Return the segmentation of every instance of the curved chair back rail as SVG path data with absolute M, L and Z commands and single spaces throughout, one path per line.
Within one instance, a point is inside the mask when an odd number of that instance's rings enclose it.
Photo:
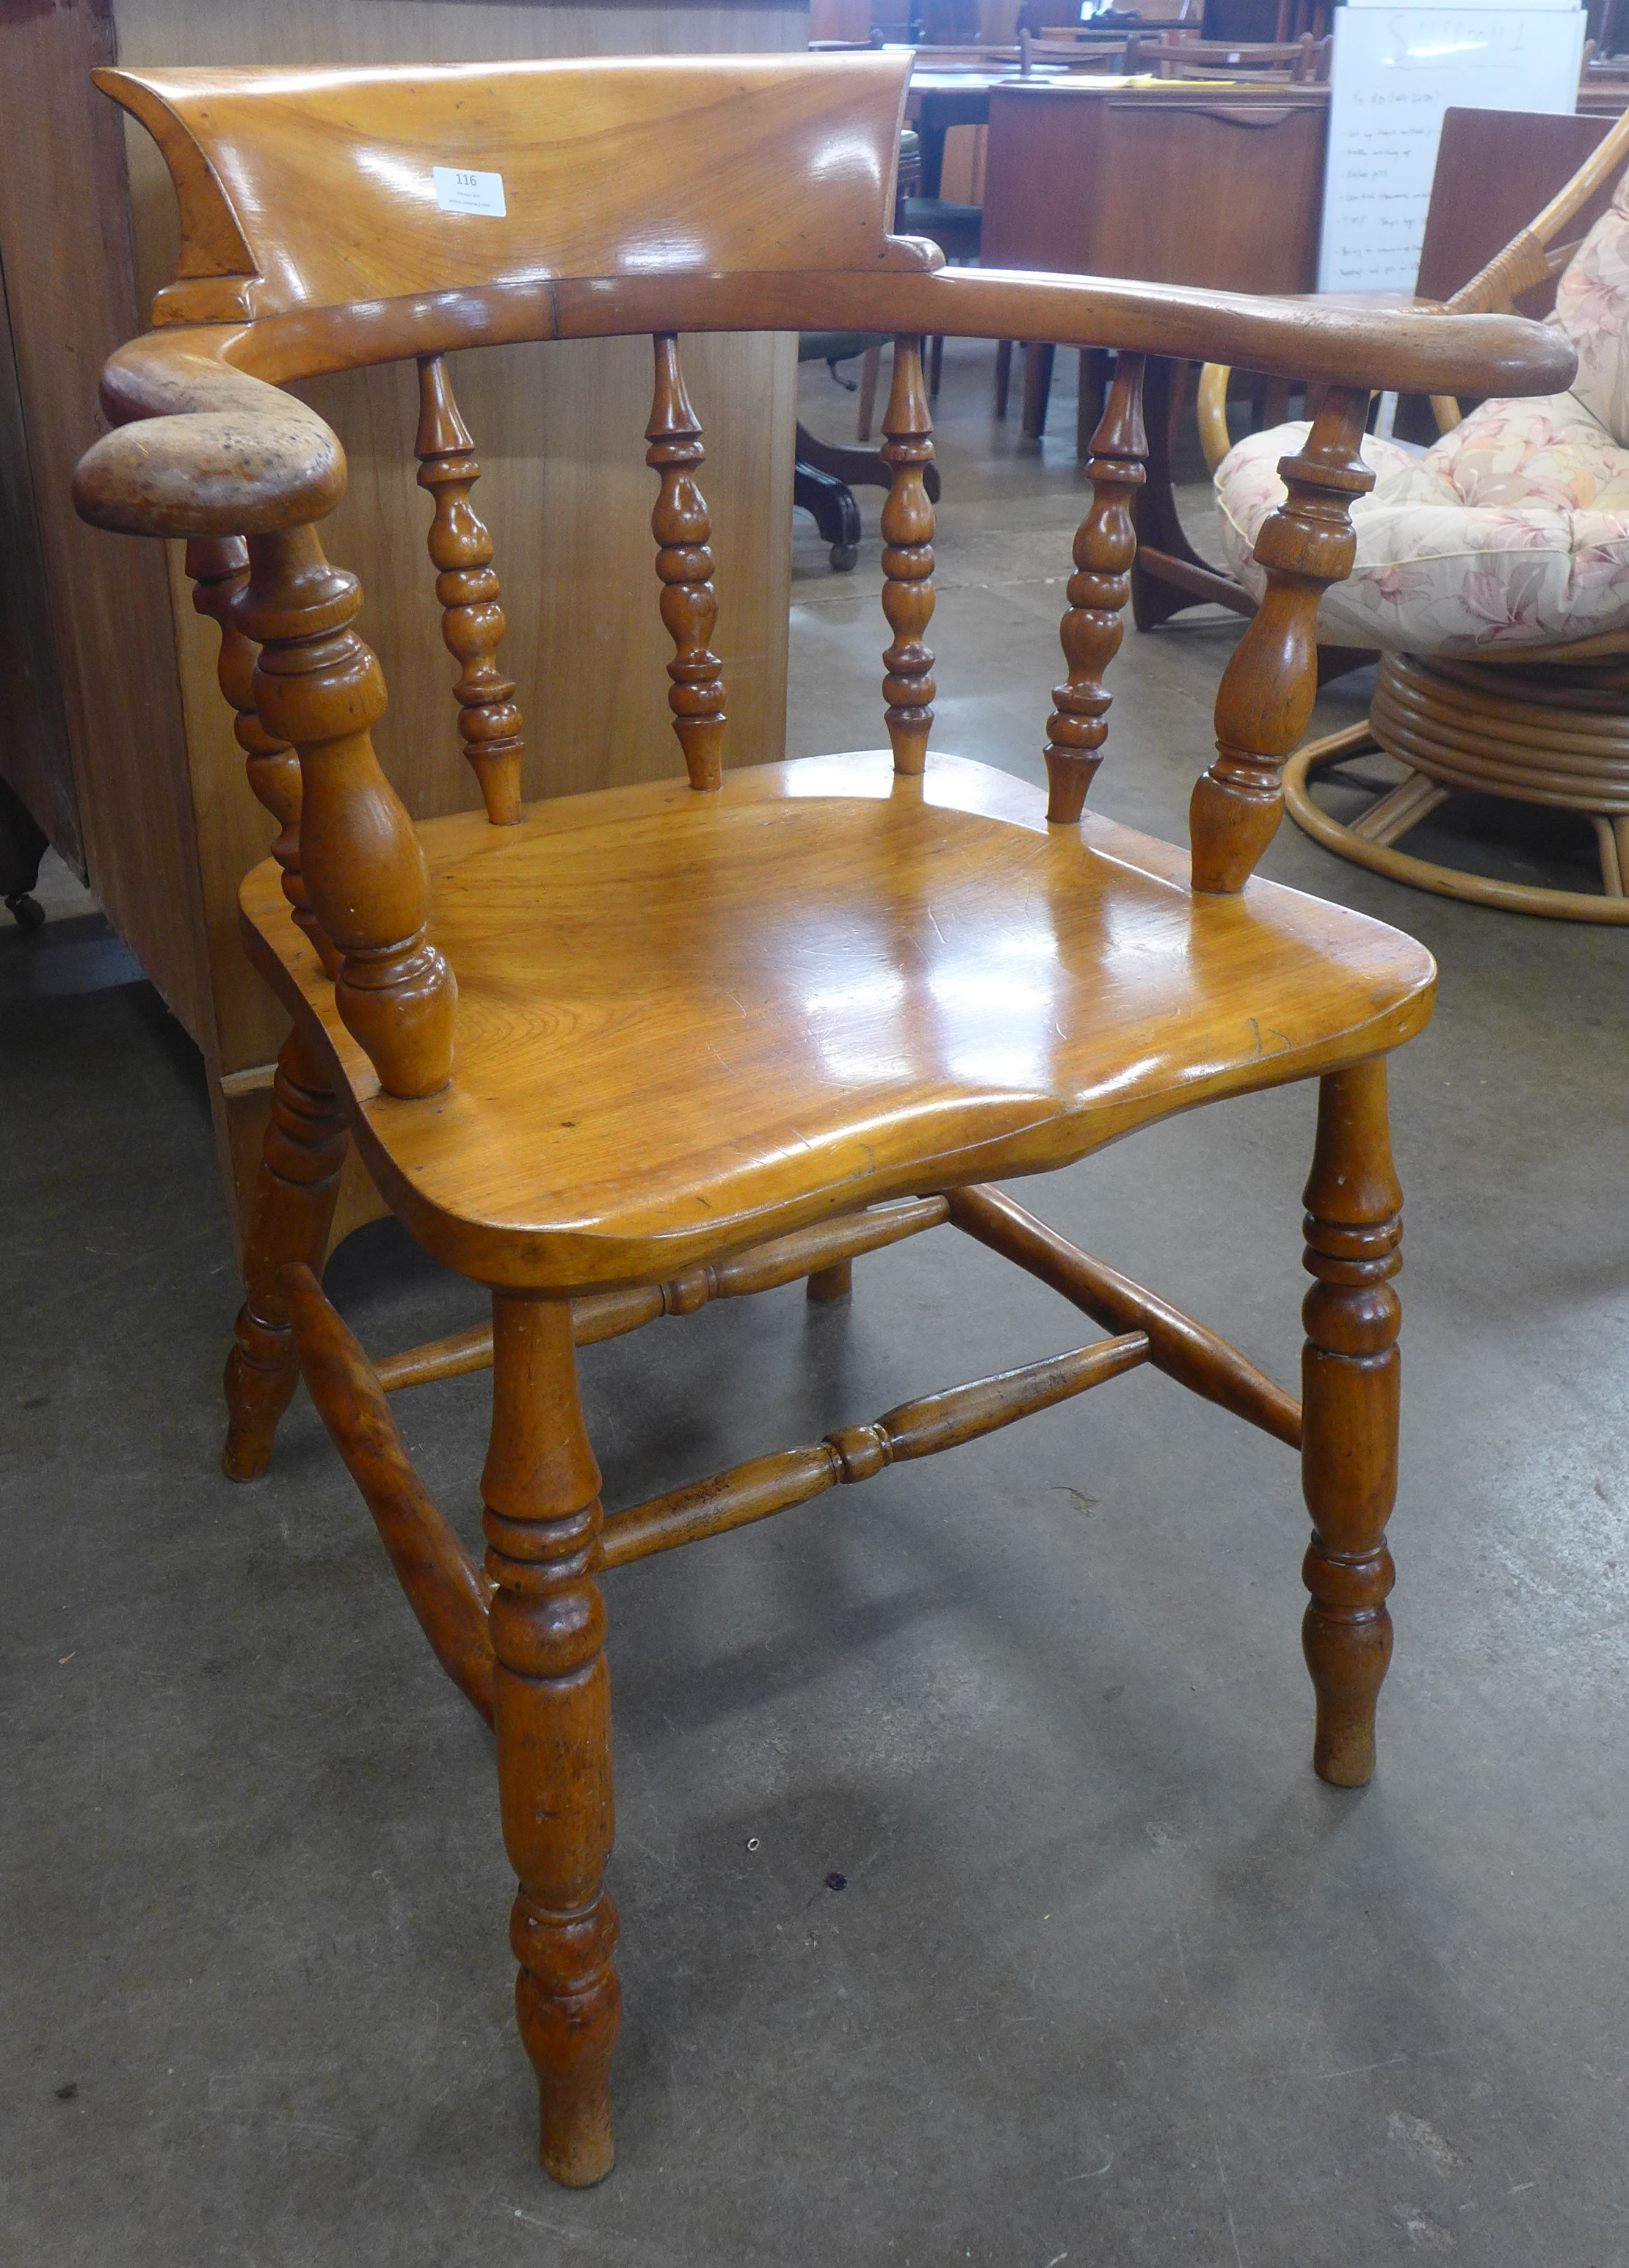
M 183 416 L 186 425 L 105 438 L 87 454 L 76 490 L 81 511 L 95 523 L 136 534 L 243 535 L 323 516 L 343 491 L 343 455 L 315 414 L 266 388 L 334 370 L 481 344 L 652 332 L 836 328 L 1057 342 L 1225 361 L 1290 377 L 1439 394 L 1555 392 L 1572 374 L 1566 344 L 1528 322 L 1331 301 L 1272 301 L 1131 282 L 943 269 L 936 247 L 888 232 L 909 57 L 863 55 L 599 61 L 400 70 L 101 71 L 98 82 L 150 128 L 166 155 L 181 202 L 182 247 L 176 280 L 158 295 L 155 331 L 112 357 L 103 394 L 114 424 Z M 437 170 L 469 173 L 501 184 L 502 213 L 443 210 Z M 787 194 L 798 180 L 818 184 L 818 197 Z

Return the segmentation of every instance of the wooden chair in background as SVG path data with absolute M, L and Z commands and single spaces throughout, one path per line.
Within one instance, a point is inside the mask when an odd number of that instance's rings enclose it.
M 1316 1697 L 1314 1764 L 1338 1786 L 1366 1781 L 1390 1639 L 1385 1529 L 1396 1479 L 1399 1197 L 1386 1135 L 1386 1057 L 1430 1012 L 1429 956 L 1380 924 L 1250 877 L 1279 819 L 1279 769 L 1309 712 L 1318 594 L 1346 571 L 1369 390 L 1565 385 L 1573 358 L 1561 340 L 1511 318 L 1396 317 L 1144 286 L 949 269 L 888 229 L 906 65 L 872 55 L 398 70 L 105 72 L 100 81 L 159 141 L 181 205 L 181 261 L 147 334 L 103 374 L 112 431 L 82 460 L 75 494 L 87 519 L 129 534 L 185 538 L 197 604 L 221 624 L 220 681 L 277 841 L 241 896 L 246 947 L 290 1012 L 227 1381 L 229 1474 L 261 1471 L 299 1366 L 440 1663 L 495 1730 L 502 1829 L 520 1882 L 511 1920 L 520 2029 L 540 2084 L 542 2161 L 564 2183 L 597 2181 L 613 2160 L 608 2073 L 618 2021 L 603 1574 L 984 1434 L 1146 1364 L 1298 1451 L 1311 1523 L 1304 1645 Z M 454 400 L 450 356 L 516 339 L 652 336 L 652 529 L 684 780 L 520 806 L 520 712 L 498 658 L 504 624 L 493 541 L 471 504 L 480 463 Z M 681 372 L 680 333 L 767 328 L 894 332 L 884 563 L 886 750 L 726 771 L 702 428 Z M 854 1259 L 945 1222 L 1031 1271 L 1110 1335 L 605 1516 L 578 1396 L 574 1347 L 799 1277 L 816 1299 L 843 1296 Z M 933 556 L 923 336 L 1018 335 L 1119 349 L 1061 630 L 1067 670 L 1046 730 L 1050 797 L 978 762 L 932 754 Z M 1257 547 L 1271 592 L 1221 682 L 1216 755 L 1194 791 L 1190 856 L 1081 811 L 1102 747 L 1142 455 L 1141 357 L 1196 350 L 1326 383 L 1325 405 Z M 1216 1334 L 1065 1241 L 991 1182 L 1058 1167 L 1175 1110 L 1308 1079 L 1321 1086 L 1307 1215 L 1307 1348 L 1299 1403 Z M 318 536 L 346 481 L 335 438 L 285 385 L 317 370 L 417 357 L 417 456 L 461 732 L 486 809 L 413 827 L 372 750 L 385 687 L 356 625 L 361 593 Z M 318 1285 L 341 1160 L 353 1140 L 402 1223 L 436 1258 L 491 1291 L 491 1328 L 370 1365 Z M 392 1390 L 492 1366 L 483 1567 L 427 1496 L 387 1408 Z
M 1124 66 L 1128 74 L 1146 74 L 1165 79 L 1282 79 L 1294 85 L 1327 83 L 1330 74 L 1332 38 L 1316 39 L 1308 31 L 1294 40 L 1235 43 L 1158 33 L 1133 33 L 1127 37 Z

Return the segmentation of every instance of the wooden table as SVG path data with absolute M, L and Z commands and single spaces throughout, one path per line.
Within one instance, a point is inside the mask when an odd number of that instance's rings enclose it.
M 8 128 L 0 145 L 0 252 L 11 326 L 0 340 L 0 770 L 97 893 L 113 923 L 205 1057 L 229 1200 L 233 1205 L 258 1153 L 274 1055 L 287 1020 L 240 953 L 235 901 L 240 877 L 266 852 L 272 824 L 249 793 L 214 674 L 215 628 L 195 616 L 177 556 L 84 527 L 69 500 L 72 467 L 100 429 L 96 377 L 106 355 L 141 328 L 152 292 L 172 272 L 177 229 L 173 196 L 155 146 L 91 85 L 96 64 L 357 63 L 676 50 L 797 49 L 808 37 L 802 0 L 562 5 L 549 0 L 101 0 L 0 11 Z M 648 340 L 505 347 L 456 358 L 459 401 L 490 471 L 474 500 L 492 527 L 510 627 L 503 654 L 526 712 L 529 796 L 676 773 L 649 518 L 655 482 L 641 461 L 653 379 Z M 411 366 L 350 374 L 304 389 L 338 430 L 350 460 L 350 491 L 331 525 L 331 555 L 360 574 L 367 598 L 359 627 L 380 652 L 391 695 L 380 753 L 416 817 L 474 806 L 480 795 L 461 756 L 424 539 L 430 507 L 409 473 L 416 392 Z M 704 423 L 733 750 L 772 760 L 783 750 L 796 342 L 768 335 L 695 341 L 685 370 Z M 595 593 L 594 636 L 585 636 L 578 592 Z M 347 1193 L 350 1219 L 372 1200 L 361 1187 Z

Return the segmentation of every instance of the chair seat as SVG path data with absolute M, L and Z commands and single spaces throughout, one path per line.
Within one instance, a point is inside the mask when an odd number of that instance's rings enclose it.
M 1328 642 L 1404 652 L 1472 655 L 1594 637 L 1629 627 L 1629 453 L 1574 395 L 1525 400 L 1489 400 L 1425 452 L 1370 437 L 1363 448 L 1377 483 L 1352 510 L 1358 549 L 1351 579 L 1330 587 L 1319 608 L 1318 634 Z M 1297 422 L 1244 438 L 1224 460 L 1215 474 L 1220 531 L 1228 565 L 1254 597 L 1261 597 L 1265 579 L 1250 550 L 1262 523 L 1285 496 L 1277 463 L 1302 445 L 1310 427 Z
M 459 978 L 457 1055 L 451 1086 L 420 1101 L 386 1097 L 284 904 L 272 861 L 247 877 L 241 898 L 250 954 L 333 1058 L 364 1160 L 426 1248 L 488 1282 L 562 1290 L 661 1279 L 703 1258 L 888 1197 L 1055 1167 L 1165 1112 L 1355 1062 L 1410 1037 L 1428 1015 L 1434 968 L 1423 947 L 1367 917 L 1257 880 L 1233 898 L 1190 893 L 1186 854 L 1099 818 L 1049 830 L 1040 791 L 984 765 L 934 755 L 925 780 L 896 779 L 887 751 L 738 770 L 715 795 L 663 782 L 538 805 L 512 830 L 463 814 L 420 828 L 431 880 L 431 932 Z

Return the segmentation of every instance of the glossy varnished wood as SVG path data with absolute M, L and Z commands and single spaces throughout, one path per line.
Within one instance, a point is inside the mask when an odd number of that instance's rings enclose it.
M 888 752 L 732 772 L 716 798 L 656 785 L 554 802 L 501 835 L 468 815 L 421 829 L 431 874 L 433 932 L 460 976 L 460 1071 L 444 1094 L 419 1105 L 387 1098 L 286 911 L 274 866 L 259 869 L 244 891 L 250 949 L 323 1043 L 354 1101 L 356 1137 L 394 1202 L 432 1251 L 486 1281 L 548 1284 L 564 1292 L 674 1273 L 691 1260 L 893 1194 L 1055 1166 L 1172 1108 L 1299 1076 L 1396 1044 L 1425 1020 L 1433 976 L 1428 955 L 1381 924 L 1264 883 L 1231 898 L 1194 894 L 1183 854 L 1089 814 L 1080 830 L 1048 828 L 1041 794 L 1005 774 L 935 754 L 922 781 L 896 775 Z
M 700 426 L 684 385 L 675 336 L 668 332 L 655 338 L 655 387 L 651 418 L 646 429 L 646 463 L 660 475 L 660 489 L 652 513 L 662 620 L 676 650 L 667 668 L 671 682 L 668 699 L 691 786 L 701 791 L 718 789 L 722 778 L 726 712 L 721 664 L 710 645 L 718 618 L 709 512 L 695 475 L 705 459 Z
M 1003 1191 L 974 1186 L 955 1191 L 948 1203 L 955 1226 L 1037 1277 L 1106 1328 L 1142 1332 L 1148 1341 L 1148 1361 L 1185 1387 L 1296 1448 L 1301 1445 L 1301 1411 L 1294 1399 L 1220 1336 L 1118 1271 L 1078 1250 Z
M 1386 1064 L 1380 1059 L 1358 1065 L 1321 1082 L 1316 1147 L 1306 1193 L 1306 1268 L 1315 1279 L 1302 1308 L 1308 1339 L 1303 1359 L 1303 1489 L 1314 1530 L 1302 1572 L 1310 1597 L 1303 1628 L 1304 1652 L 1318 1700 L 1314 1764 L 1323 1778 L 1342 1786 L 1361 1786 L 1375 1772 L 1375 1707 L 1390 1657 L 1393 1632 L 1386 1602 L 1395 1578 L 1384 1534 L 1397 1491 L 1399 1391 L 1399 1303 L 1392 1284 L 1400 1266 L 1401 1197 L 1389 1145 Z
M 556 2179 L 571 2187 L 593 2183 L 609 2171 L 614 2154 L 608 2074 L 621 2010 L 615 1968 L 617 1912 L 602 1883 L 614 1834 L 608 1680 L 604 1655 L 605 1609 L 597 1582 L 602 1521 L 599 1472 L 583 1425 L 576 1380 L 571 1311 L 565 1302 L 500 1295 L 494 1300 L 494 1397 L 490 1440 L 482 1483 L 488 1574 L 496 1586 L 490 1612 L 500 1803 L 505 1841 L 520 1883 L 510 1921 L 520 2029 L 539 2081 L 541 2161 Z
M 514 702 L 515 684 L 498 668 L 498 652 L 506 627 L 490 534 L 471 502 L 471 491 L 482 471 L 470 434 L 459 411 L 445 355 L 435 354 L 419 358 L 420 415 L 414 446 L 419 463 L 418 483 L 431 496 L 435 512 L 425 541 L 437 576 L 437 596 L 443 610 L 443 638 L 461 670 L 454 688 L 465 755 L 479 781 L 488 816 L 495 825 L 514 824 L 521 814 L 521 712 Z
M 282 1282 L 282 1270 L 297 1263 L 321 1270 L 347 1147 L 346 1126 L 338 1102 L 303 1033 L 296 1029 L 284 1042 L 274 1084 L 269 1123 L 260 1162 L 244 1256 L 247 1296 L 238 1317 L 224 1380 L 229 1424 L 223 1465 L 230 1479 L 250 1480 L 266 1469 L 277 1422 L 294 1392 L 299 1367 Z
M 573 1338 L 577 1346 L 595 1344 L 639 1328 L 661 1315 L 687 1316 L 714 1300 L 750 1296 L 805 1277 L 816 1300 L 849 1297 L 853 1261 L 939 1225 L 949 1217 L 948 1201 L 935 1197 L 886 1204 L 851 1218 L 803 1230 L 727 1260 L 699 1266 L 662 1285 L 587 1295 L 573 1302 Z M 381 1362 L 376 1369 L 380 1385 L 387 1392 L 482 1369 L 492 1361 L 492 1334 L 489 1327 L 478 1327 Z
M 1124 637 L 1123 612 L 1130 593 L 1130 568 L 1137 549 L 1129 502 L 1142 482 L 1147 446 L 1141 407 L 1143 358 L 1122 355 L 1102 419 L 1095 430 L 1086 470 L 1093 489 L 1093 505 L 1077 533 L 1060 638 L 1068 671 L 1066 682 L 1055 688 L 1044 755 L 1049 779 L 1048 820 L 1066 824 L 1078 820 L 1102 756 L 1111 697 L 1102 679 Z
M 153 292 L 173 275 L 178 217 L 158 151 L 92 85 L 99 63 L 361 66 L 433 60 L 802 48 L 806 16 L 775 1 L 657 7 L 631 0 L 97 0 L 97 4 L 0 11 L 0 47 L 13 123 L 0 158 L 0 244 L 21 381 L 18 453 L 6 464 L 43 533 L 43 570 L 20 585 L 33 604 L 27 674 L 12 689 L 65 712 L 53 833 L 204 1055 L 234 1227 L 247 1222 L 272 1067 L 286 1024 L 237 943 L 236 887 L 272 834 L 247 785 L 215 690 L 215 628 L 194 616 L 179 555 L 96 541 L 73 515 L 70 469 L 101 426 L 90 373 L 146 320 Z M 496 534 L 510 626 L 502 664 L 534 703 L 524 792 L 533 796 L 672 773 L 660 630 L 633 578 L 648 577 L 648 484 L 637 453 L 623 460 L 648 403 L 648 342 L 620 340 L 564 347 L 518 347 L 456 365 L 460 402 L 490 473 L 477 496 Z M 384 662 L 392 702 L 378 745 L 387 771 L 414 817 L 470 806 L 476 792 L 449 724 L 448 663 L 436 634 L 420 549 L 427 508 L 402 459 L 416 413 L 412 365 L 335 375 L 308 389 L 345 444 L 351 480 L 328 544 L 367 593 L 367 636 Z M 795 347 L 788 335 L 766 334 L 693 342 L 686 364 L 711 432 L 709 495 L 723 522 L 715 549 L 727 601 L 721 636 L 735 720 L 761 755 L 781 753 Z M 630 592 L 601 623 L 615 656 L 588 646 L 567 602 L 574 587 Z M 350 1175 L 335 1220 L 353 1224 L 366 1182 Z M 6 711 L 0 771 L 21 753 Z M 5 423 L 4 340 L 0 336 L 0 428 Z M 76 851 L 75 784 L 85 828 Z
M 884 654 L 884 718 L 899 774 L 920 776 L 925 762 L 935 691 L 932 655 L 924 638 L 934 608 L 933 565 L 934 511 L 925 482 L 932 460 L 931 419 L 923 374 L 921 339 L 903 337 L 895 342 L 891 392 L 883 423 L 885 438 L 881 453 L 891 474 L 890 487 L 881 512 L 883 610 L 893 637 Z
M 230 1399 L 238 1470 L 262 1463 L 299 1351 L 314 1396 L 445 1668 L 494 1719 L 504 1837 L 520 1882 L 511 1922 L 520 2031 L 538 2078 L 542 2163 L 565 2184 L 597 2181 L 612 2163 L 608 2070 L 617 2026 L 609 1712 L 599 1573 L 970 1440 L 1146 1363 L 1301 1451 L 1314 1529 L 1306 1647 L 1319 1700 L 1318 1769 L 1342 1783 L 1362 1778 L 1385 1644 L 1383 1520 L 1395 1435 L 1395 1184 L 1384 1149 L 1382 1057 L 1425 1022 L 1434 975 L 1422 949 L 1366 918 L 1251 879 L 1277 811 L 1277 766 L 1312 693 L 1317 593 L 1348 564 L 1360 405 L 1369 385 L 1553 387 L 1571 372 L 1566 344 L 1513 320 L 1255 302 L 1194 290 L 961 271 L 889 228 L 903 63 L 873 55 L 769 67 L 734 59 L 625 70 L 115 75 L 108 84 L 163 140 L 181 194 L 183 254 L 162 328 L 108 366 L 109 434 L 83 461 L 77 493 L 86 517 L 127 533 L 188 536 L 209 611 L 232 632 L 222 682 L 239 723 L 253 650 L 252 760 L 300 762 L 298 873 L 318 928 L 301 924 L 288 846 L 250 874 L 241 897 L 248 951 L 297 1026 L 277 1085 Z M 467 717 L 505 710 L 491 590 L 468 500 L 476 460 L 440 357 L 641 331 L 653 336 L 656 580 L 688 779 L 413 825 L 371 746 L 386 701 L 353 571 L 330 563 L 316 530 L 344 496 L 346 461 L 331 427 L 291 385 L 398 359 L 424 372 L 417 454 L 439 503 L 430 534 Z M 680 332 L 778 326 L 891 331 L 884 579 L 888 750 L 722 771 L 711 527 L 697 485 L 702 422 L 679 370 Z M 816 1298 L 845 1295 L 853 1258 L 947 1218 L 1115 1331 L 1108 1341 L 934 1394 L 606 1519 L 577 1391 L 573 1345 L 800 1276 Z M 1259 545 L 1270 594 L 1222 686 L 1217 758 L 1195 794 L 1192 857 L 1077 810 L 1102 730 L 1126 549 L 1122 498 L 1138 467 L 1137 357 L 1198 351 L 1326 381 L 1329 399 Z M 1120 349 L 1064 637 L 1070 676 L 1052 721 L 1053 806 L 1008 774 L 932 751 L 930 438 L 918 342 L 948 331 Z M 1308 1207 L 1306 1416 L 1234 1347 L 981 1184 L 1059 1166 L 1179 1108 L 1316 1075 L 1324 1095 Z M 317 1287 L 347 1130 L 387 1200 L 428 1249 L 492 1291 L 493 1326 L 372 1367 Z M 482 1576 L 413 1474 L 384 1395 L 492 1362 Z M 430 208 L 429 156 L 505 168 L 508 210 L 475 230 Z
M 310 1266 L 296 1262 L 281 1270 L 278 1280 L 297 1344 L 300 1367 L 319 1413 L 361 1490 L 402 1589 L 442 1668 L 490 1723 L 493 1713 L 493 1650 L 488 1621 L 492 1580 L 475 1568 L 449 1523 L 434 1505 L 415 1471 L 377 1377 L 357 1342 L 322 1294 Z
M 1149 1339 L 1142 1332 L 1131 1332 L 1008 1372 L 913 1400 L 884 1414 L 873 1424 L 842 1428 L 816 1445 L 779 1452 L 615 1515 L 605 1524 L 602 1561 L 608 1569 L 733 1529 L 807 1501 L 828 1489 L 873 1477 L 887 1467 L 958 1447 L 1102 1384 L 1149 1359 Z
M 1316 611 L 1324 588 L 1349 574 L 1356 549 L 1349 508 L 1375 482 L 1360 453 L 1369 402 L 1357 389 L 1332 389 L 1320 409 L 1302 449 L 1279 464 L 1287 497 L 1264 522 L 1255 555 L 1267 571 L 1267 590 L 1223 676 L 1216 707 L 1217 756 L 1196 785 L 1190 808 L 1194 884 L 1200 890 L 1227 892 L 1240 889 L 1277 829 L 1282 815 L 1281 768 L 1306 729 L 1317 691 Z
M 305 888 L 320 929 L 341 958 L 331 994 L 337 1012 L 366 1049 L 387 1091 L 404 1097 L 434 1093 L 450 1077 L 456 984 L 445 959 L 427 937 L 427 899 L 423 857 L 411 822 L 379 764 L 370 736 L 387 703 L 375 656 L 350 627 L 361 604 L 357 578 L 328 563 L 313 528 L 251 536 L 248 581 L 234 602 L 233 621 L 256 644 L 255 694 L 259 719 L 271 738 L 297 748 L 301 768 L 300 863 Z

